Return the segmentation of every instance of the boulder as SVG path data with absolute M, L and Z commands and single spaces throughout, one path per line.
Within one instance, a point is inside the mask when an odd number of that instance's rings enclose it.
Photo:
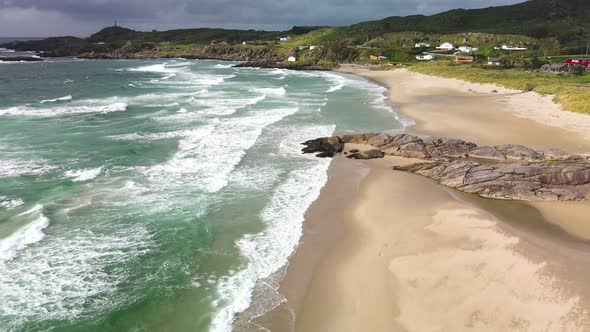
M 374 159 L 383 158 L 385 154 L 384 152 L 378 149 L 373 149 L 366 151 L 362 151 L 354 153 L 351 154 L 347 156 L 347 158 L 352 159 L 362 159 L 366 160 L 369 159 Z

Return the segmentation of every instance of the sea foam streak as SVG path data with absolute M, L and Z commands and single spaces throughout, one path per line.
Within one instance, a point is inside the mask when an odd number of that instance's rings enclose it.
M 43 100 L 40 102 L 41 104 L 48 103 L 56 102 L 61 101 L 70 101 L 74 98 L 70 95 L 62 97 L 53 99 Z
M 322 188 L 327 181 L 327 170 L 331 161 L 326 159 L 320 159 L 303 156 L 314 164 L 310 166 L 292 171 L 286 180 L 275 191 L 270 202 L 261 213 L 261 217 L 268 227 L 262 232 L 255 234 L 248 234 L 238 241 L 237 245 L 243 255 L 250 261 L 245 269 L 236 271 L 220 281 L 218 288 L 218 294 L 226 306 L 218 303 L 221 308 L 213 319 L 211 331 L 216 332 L 230 331 L 232 322 L 236 314 L 245 310 L 250 305 L 252 293 L 257 281 L 269 277 L 287 263 L 287 259 L 293 252 L 298 244 L 302 233 L 305 211 L 317 198 Z M 281 149 L 294 155 L 300 155 L 299 148 L 295 149 L 285 142 L 295 140 L 299 142 L 317 136 L 329 136 L 335 129 L 334 125 L 301 129 L 293 133 L 281 143 Z
M 27 246 L 42 240 L 45 236 L 43 231 L 49 224 L 49 219 L 42 213 L 43 207 L 42 205 L 37 205 L 31 209 L 17 216 L 18 217 L 23 217 L 33 215 L 37 218 L 21 228 L 6 238 L 0 240 L 0 264 L 1 264 L 15 257 L 19 251 L 23 249 Z
M 14 107 L 7 109 L 0 110 L 0 117 L 28 116 L 29 117 L 55 117 L 72 115 L 96 113 L 103 114 L 114 112 L 126 111 L 128 106 L 126 103 L 118 102 L 110 105 L 90 106 L 69 106 L 49 108 L 33 108 L 24 106 Z
M 16 198 L 12 198 L 5 196 L 0 196 L 0 208 L 11 209 L 20 206 L 25 203 L 20 199 Z
M 207 135 L 197 140 L 181 140 L 178 153 L 166 164 L 156 166 L 149 171 L 150 178 L 155 181 L 179 181 L 183 182 L 190 181 L 192 185 L 197 185 L 212 193 L 221 190 L 227 183 L 229 174 L 240 161 L 247 150 L 253 146 L 264 128 L 298 111 L 298 109 L 277 109 L 256 112 L 256 115 L 243 117 L 230 118 L 223 121 L 219 124 Z M 202 158 L 205 154 L 208 158 Z
M 98 167 L 98 168 L 87 169 L 73 170 L 66 171 L 65 174 L 68 178 L 69 177 L 73 178 L 72 181 L 77 182 L 82 182 L 94 179 L 100 175 L 102 171 L 102 167 Z
M 118 296 L 117 289 L 129 276 L 128 264 L 144 254 L 153 246 L 150 233 L 141 225 L 108 225 L 103 223 L 101 233 L 87 229 L 68 228 L 64 235 L 48 237 L 43 241 L 43 246 L 28 247 L 12 259 L 0 265 L 0 293 L 3 299 L 0 303 L 0 325 L 9 331 L 22 330 L 26 323 L 53 320 L 72 320 L 83 316 L 87 319 L 137 300 L 134 296 Z

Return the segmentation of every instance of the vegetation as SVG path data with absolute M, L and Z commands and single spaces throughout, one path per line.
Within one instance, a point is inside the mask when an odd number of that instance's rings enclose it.
M 412 65 L 411 70 L 432 75 L 457 78 L 474 82 L 499 84 L 509 88 L 534 91 L 545 94 L 556 94 L 555 100 L 562 103 L 566 109 L 590 114 L 590 78 L 581 67 L 573 69 L 569 76 L 535 72 L 546 63 L 562 63 L 566 58 L 586 57 L 572 54 L 586 54 L 590 33 L 590 0 L 530 0 L 514 5 L 468 10 L 458 9 L 430 16 L 393 17 L 341 27 L 297 26 L 287 31 L 274 31 L 211 29 L 207 28 L 144 32 L 118 27 L 106 28 L 87 38 L 61 37 L 36 41 L 11 43 L 0 46 L 24 50 L 45 51 L 47 56 L 85 56 L 95 58 L 141 58 L 164 57 L 211 58 L 230 60 L 246 60 L 280 62 L 296 55 L 299 65 L 316 65 L 330 69 L 338 63 L 362 62 L 385 66 L 402 63 Z M 444 59 L 453 56 L 454 51 L 441 51 L 434 48 L 445 41 L 457 45 L 467 45 L 479 48 L 473 54 L 476 63 L 458 65 Z M 436 53 L 438 61 L 431 63 L 418 63 L 415 57 L 423 52 Z M 503 66 L 483 66 L 489 57 L 502 57 Z M 526 47 L 525 51 L 514 52 L 497 48 L 503 44 Z M 386 60 L 372 61 L 370 56 L 385 56 Z M 430 44 L 430 47 L 414 48 L 418 42 Z M 287 41 L 278 41 L 284 34 L 292 37 Z M 242 45 L 242 41 L 255 41 L 253 45 Z M 313 50 L 300 47 L 312 45 L 318 46 Z M 223 43 L 212 47 L 213 40 Z
M 585 75 L 576 77 L 529 71 L 525 71 L 520 68 L 511 68 L 505 69 L 488 66 L 455 64 L 448 61 L 440 61 L 436 62 L 422 63 L 408 67 L 410 70 L 429 75 L 460 79 L 476 83 L 486 83 L 497 84 L 508 88 L 529 91 L 533 91 L 543 94 L 555 94 L 555 101 L 561 103 L 566 110 L 590 114 L 590 75 Z

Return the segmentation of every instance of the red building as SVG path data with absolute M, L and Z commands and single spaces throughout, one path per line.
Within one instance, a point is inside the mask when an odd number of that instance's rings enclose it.
M 569 66 L 573 66 L 578 65 L 583 66 L 587 68 L 590 67 L 590 59 L 568 59 L 564 61 L 564 65 L 565 64 Z

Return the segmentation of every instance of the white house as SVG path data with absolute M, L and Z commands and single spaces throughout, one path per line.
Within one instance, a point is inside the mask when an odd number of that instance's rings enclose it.
M 288 41 L 290 38 L 290 36 L 286 35 L 281 37 L 280 36 L 280 41 Z
M 430 44 L 428 43 L 420 42 L 415 44 L 415 48 L 426 47 L 430 47 Z
M 313 50 L 318 47 L 315 45 L 313 45 L 308 48 L 311 50 Z
M 454 49 L 454 45 L 450 43 L 446 42 L 440 45 L 441 46 L 436 47 L 436 49 L 443 50 L 448 50 L 446 51 L 452 50 Z
M 467 53 L 477 52 L 478 50 L 478 48 L 476 48 L 468 46 L 461 46 L 457 49 L 462 52 Z
M 430 54 L 424 54 L 422 55 L 417 55 L 416 58 L 417 60 L 422 61 L 430 61 L 434 60 L 434 56 Z
M 523 51 L 528 49 L 524 47 L 509 46 L 507 45 L 502 45 L 501 48 L 502 50 L 519 51 Z
M 289 57 L 288 57 L 287 61 L 290 62 L 296 62 L 297 60 L 295 56 L 291 56 Z
M 310 48 L 309 46 L 305 45 L 300 45 L 302 46 L 298 46 L 298 48 L 300 51 L 305 50 Z

